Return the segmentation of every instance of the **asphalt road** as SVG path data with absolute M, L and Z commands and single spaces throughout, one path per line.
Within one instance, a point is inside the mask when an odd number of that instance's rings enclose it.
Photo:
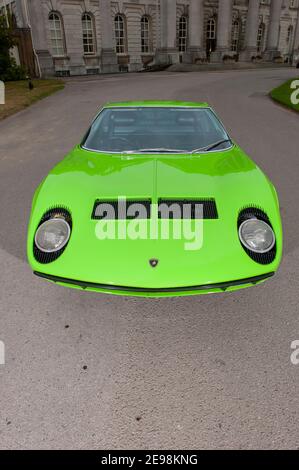
M 290 343 L 299 338 L 299 119 L 297 115 L 273 103 L 266 95 L 270 89 L 296 74 L 296 69 L 269 69 L 253 71 L 138 74 L 70 80 L 63 91 L 0 123 L 0 338 L 6 347 L 6 363 L 0 367 L 0 448 L 94 449 L 125 448 L 243 448 L 299 448 L 298 418 L 299 414 L 299 367 L 290 363 Z M 285 238 L 284 255 L 280 270 L 274 278 L 263 285 L 233 293 L 166 299 L 147 299 L 110 296 L 59 287 L 33 276 L 26 260 L 25 248 L 27 223 L 34 189 L 46 174 L 81 137 L 100 105 L 106 101 L 143 98 L 204 100 L 213 105 L 233 137 L 254 159 L 274 182 L 280 196 Z

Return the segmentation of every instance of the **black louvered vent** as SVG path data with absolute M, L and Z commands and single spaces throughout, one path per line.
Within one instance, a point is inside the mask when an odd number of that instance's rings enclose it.
M 97 220 L 106 219 L 110 220 L 113 219 L 133 219 L 137 218 L 145 219 L 143 218 L 149 219 L 151 214 L 151 199 L 141 200 L 126 200 L 97 200 L 94 205 L 92 213 L 92 218 Z
M 158 204 L 158 217 L 164 219 L 181 219 L 185 218 L 198 219 L 217 219 L 218 217 L 217 209 L 215 201 L 212 199 L 200 199 L 196 200 L 186 199 L 159 199 Z M 91 218 L 93 219 L 99 220 L 104 219 L 120 219 L 151 218 L 151 199 L 145 200 L 125 200 L 121 201 L 115 200 L 97 200 L 94 205 Z
M 273 229 L 269 219 L 265 212 L 258 208 L 253 207 L 249 207 L 244 209 L 239 213 L 238 220 L 238 230 L 242 222 L 250 218 L 256 218 L 265 222 Z M 269 264 L 273 262 L 275 258 L 277 249 L 276 248 L 276 242 L 271 250 L 266 253 L 257 253 L 250 250 L 246 247 L 240 241 L 241 245 L 250 258 L 259 263 L 264 265 Z
M 186 199 L 159 199 L 158 204 L 159 202 L 159 218 L 171 218 L 169 219 L 178 218 L 190 218 L 191 213 L 191 219 L 218 219 L 218 214 L 216 204 L 214 199 L 200 199 L 196 200 Z M 176 206 L 179 210 L 180 217 L 176 216 Z M 174 214 L 170 210 L 171 206 L 174 208 Z M 164 208 L 168 208 L 169 210 L 164 210 Z
M 36 245 L 34 240 L 33 242 L 33 253 L 35 258 L 39 263 L 46 264 L 51 262 L 57 259 L 62 254 L 66 247 L 67 247 L 68 243 L 64 246 L 58 251 L 52 253 L 48 253 L 42 252 Z M 48 220 L 55 216 L 64 218 L 68 223 L 72 230 L 72 219 L 70 213 L 67 209 L 59 207 L 54 207 L 47 211 L 43 216 L 37 228 L 43 223 Z

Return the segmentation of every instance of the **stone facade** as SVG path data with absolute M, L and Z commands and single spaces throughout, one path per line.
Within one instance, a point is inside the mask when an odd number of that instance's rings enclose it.
M 299 31 L 298 14 L 299 0 L 124 0 L 15 0 L 20 22 L 30 24 L 35 51 L 43 75 L 77 75 L 141 70 L 146 65 L 184 62 L 188 63 L 219 62 L 226 60 L 234 60 L 247 61 L 258 60 L 288 62 L 296 66 L 299 62 Z

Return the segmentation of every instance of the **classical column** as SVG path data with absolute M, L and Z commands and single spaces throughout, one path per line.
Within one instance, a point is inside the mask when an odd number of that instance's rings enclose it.
M 249 0 L 249 3 L 247 15 L 246 28 L 244 45 L 244 49 L 240 54 L 242 60 L 250 60 L 253 55 L 256 55 L 257 51 L 257 38 L 259 23 L 259 10 L 260 0 Z
M 191 0 L 189 8 L 189 42 L 188 53 L 187 53 L 189 61 L 194 62 L 198 58 L 204 57 L 203 40 L 204 11 L 204 0 Z
M 160 43 L 161 45 L 156 54 L 156 62 L 161 63 L 173 63 L 178 62 L 179 56 L 176 41 L 176 0 L 160 0 Z
M 232 0 L 218 0 L 217 27 L 217 44 L 216 51 L 211 54 L 211 61 L 216 62 L 221 61 L 223 56 L 231 51 L 231 41 L 232 19 Z
M 43 8 L 39 0 L 22 0 L 22 10 L 24 13 L 25 27 L 28 27 L 31 31 L 32 42 L 38 71 L 43 77 L 54 75 L 54 65 L 52 57 L 49 51 L 49 45 L 47 40 L 46 27 Z
M 264 56 L 266 60 L 273 60 L 275 55 L 279 55 L 278 46 L 279 37 L 280 23 L 280 19 L 281 11 L 283 0 L 271 0 L 270 15 L 270 22 L 268 30 L 267 41 L 266 51 Z
M 24 0 L 20 0 L 15 3 L 15 5 L 17 16 L 17 21 L 18 27 L 27 27 L 26 9 L 25 2 Z
M 294 41 L 293 54 L 293 65 L 296 66 L 298 65 L 299 67 L 299 14 L 298 12 L 297 23 L 295 33 Z
M 116 52 L 115 51 L 114 26 L 112 19 L 111 6 L 111 0 L 99 0 L 100 17 L 101 37 L 101 56 L 102 72 L 115 72 L 119 70 Z

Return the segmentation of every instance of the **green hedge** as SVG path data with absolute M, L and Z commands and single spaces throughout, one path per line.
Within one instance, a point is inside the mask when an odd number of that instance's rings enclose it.
M 298 112 L 299 112 L 299 104 L 293 104 L 291 101 L 291 97 L 292 93 L 296 90 L 291 88 L 291 84 L 294 80 L 298 80 L 299 82 L 299 78 L 295 78 L 290 80 L 289 80 L 278 87 L 272 90 L 270 93 L 271 98 L 280 103 Z M 297 92 L 297 99 L 299 96 L 299 92 Z M 298 86 L 297 89 L 298 91 Z

